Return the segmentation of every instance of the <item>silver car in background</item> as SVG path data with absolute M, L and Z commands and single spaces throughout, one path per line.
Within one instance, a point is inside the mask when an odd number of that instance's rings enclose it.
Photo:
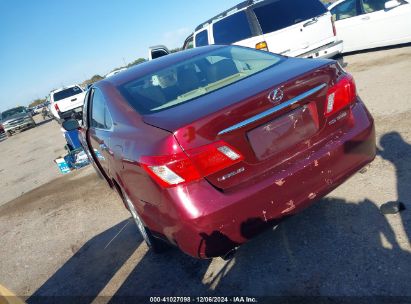
M 10 109 L 1 113 L 1 123 L 6 133 L 9 137 L 16 133 L 16 132 L 35 127 L 36 124 L 32 117 L 31 113 L 25 107 L 21 106 L 14 108 Z

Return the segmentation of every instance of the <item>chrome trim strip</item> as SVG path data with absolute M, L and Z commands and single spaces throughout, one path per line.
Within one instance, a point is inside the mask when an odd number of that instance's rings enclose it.
M 317 92 L 326 87 L 325 83 L 322 84 L 308 91 L 276 106 L 272 108 L 254 116 L 241 122 L 234 125 L 219 132 L 218 135 L 222 135 L 241 128 L 261 119 L 266 117 L 287 107 L 299 102 L 300 101 L 312 95 Z

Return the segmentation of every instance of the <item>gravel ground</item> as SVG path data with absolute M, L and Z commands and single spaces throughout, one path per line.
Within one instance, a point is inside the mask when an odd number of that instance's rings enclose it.
M 66 176 L 59 176 L 52 160 L 62 152 L 62 137 L 53 121 L 0 143 L 0 170 L 2 195 L 0 203 L 11 200 L 0 208 L 0 283 L 32 303 L 41 295 L 75 295 L 90 296 L 83 301 L 90 302 L 98 295 L 109 296 L 97 299 L 99 303 L 110 301 L 111 296 L 140 295 L 196 295 L 357 296 L 411 296 L 411 153 L 411 46 L 400 48 L 346 56 L 347 70 L 355 75 L 360 94 L 376 119 L 379 152 L 376 159 L 365 173 L 356 175 L 325 198 L 298 215 L 287 220 L 274 229 L 259 236 L 240 248 L 235 258 L 228 262 L 218 259 L 202 261 L 193 259 L 173 249 L 162 255 L 156 255 L 148 251 L 118 197 L 97 177 L 92 168 L 85 168 Z M 399 214 L 383 216 L 378 209 L 381 204 L 394 200 L 402 200 L 408 209 Z
M 34 118 L 37 124 L 36 128 L 27 130 L 17 134 L 0 142 L 0 189 L 2 189 L 0 199 L 0 206 L 19 196 L 52 180 L 60 176 L 59 170 L 53 160 L 59 156 L 65 154 L 64 146 L 65 142 L 64 138 L 57 124 L 54 120 L 49 120 L 43 121 L 41 115 L 36 115 Z

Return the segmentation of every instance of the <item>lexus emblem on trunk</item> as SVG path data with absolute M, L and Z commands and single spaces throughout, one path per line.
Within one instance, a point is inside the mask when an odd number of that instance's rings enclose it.
M 274 90 L 269 93 L 268 98 L 270 102 L 276 105 L 280 103 L 282 100 L 284 95 L 283 91 L 279 88 Z

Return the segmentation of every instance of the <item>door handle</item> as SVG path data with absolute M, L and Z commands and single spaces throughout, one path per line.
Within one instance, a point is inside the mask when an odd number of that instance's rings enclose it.
M 361 20 L 370 20 L 370 16 L 364 16 L 366 17 L 362 17 Z
M 309 26 L 318 22 L 318 18 L 313 18 L 313 19 L 303 24 L 303 27 L 305 27 Z
M 76 98 L 70 100 L 73 102 L 77 100 L 77 98 Z

